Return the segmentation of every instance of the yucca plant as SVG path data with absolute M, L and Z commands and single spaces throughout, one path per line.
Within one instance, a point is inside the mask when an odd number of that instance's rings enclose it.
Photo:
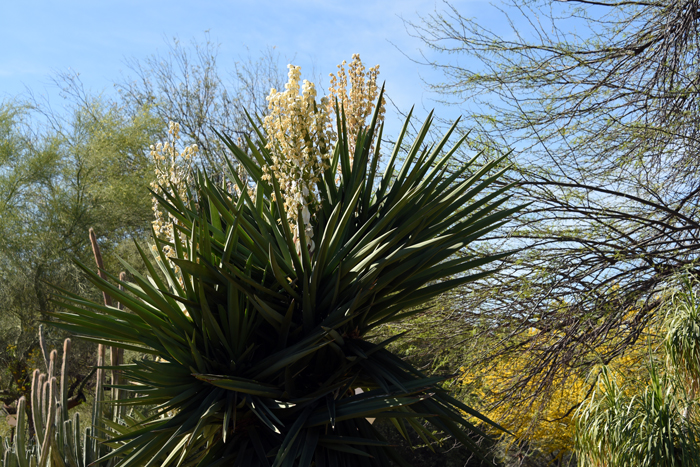
M 700 301 L 699 284 L 690 277 L 683 277 L 679 288 L 664 305 L 666 312 L 665 326 L 667 330 L 665 345 L 668 367 L 680 378 L 681 386 L 686 392 L 689 399 L 695 399 L 700 393 Z
M 123 311 L 65 292 L 58 299 L 66 309 L 56 314 L 60 327 L 94 342 L 142 352 L 154 357 L 121 367 L 125 390 L 134 395 L 124 404 L 156 404 L 158 413 L 136 426 L 126 428 L 112 423 L 111 455 L 122 458 L 119 466 L 368 466 L 405 465 L 368 419 L 388 419 L 406 439 L 412 429 L 428 444 L 438 440 L 440 433 L 452 436 L 478 453 L 479 423 L 493 423 L 440 388 L 444 377 L 429 377 L 386 349 L 391 340 L 373 342 L 367 337 L 378 327 L 425 311 L 428 302 L 443 292 L 489 274 L 484 267 L 506 255 L 480 256 L 466 252 L 465 247 L 503 224 L 517 208 L 503 209 L 507 187 L 492 188 L 502 172 L 492 174 L 501 159 L 476 168 L 473 162 L 455 170 L 449 164 L 462 139 L 449 151 L 443 152 L 456 124 L 433 146 L 425 142 L 434 117 L 427 118 L 399 167 L 400 152 L 409 124 L 408 118 L 381 176 L 379 164 L 381 127 L 377 128 L 377 114 L 351 145 L 340 109 L 337 143 L 321 177 L 316 182 L 319 204 L 310 221 L 314 242 L 307 241 L 306 215 L 297 212 L 298 226 L 291 226 L 275 171 L 263 171 L 274 162 L 263 130 L 242 149 L 226 136 L 221 138 L 248 173 L 248 181 L 241 180 L 231 161 L 228 167 L 229 183 L 214 182 L 203 173 L 190 188 L 188 200 L 167 193 L 160 197 L 161 207 L 177 219 L 172 243 L 154 237 L 153 258 L 141 250 L 148 277 L 126 264 L 134 280 L 128 283 L 110 275 L 107 281 L 81 264 L 90 281 L 125 307 Z M 167 246 L 175 253 L 170 259 L 163 251 Z

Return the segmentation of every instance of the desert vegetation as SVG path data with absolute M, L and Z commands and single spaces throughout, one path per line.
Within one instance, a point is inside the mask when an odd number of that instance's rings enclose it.
M 217 66 L 215 45 L 206 41 L 189 49 L 175 41 L 164 55 L 129 62 L 130 74 L 111 98 L 85 91 L 77 74 L 55 75 L 66 101 L 60 112 L 25 94 L 0 104 L 0 396 L 5 416 L 0 422 L 1 466 L 333 466 L 337 465 L 690 466 L 700 465 L 700 324 L 698 134 L 698 1 L 503 0 L 499 10 L 513 30 L 490 31 L 449 4 L 406 26 L 432 53 L 414 59 L 443 72 L 444 81 L 425 83 L 464 116 L 450 123 L 432 112 L 421 122 L 409 110 L 396 135 L 386 132 L 391 82 L 381 83 L 379 65 L 368 69 L 357 54 L 342 62 L 326 83 L 312 83 L 294 63 L 283 68 L 272 48 L 239 64 L 228 80 Z

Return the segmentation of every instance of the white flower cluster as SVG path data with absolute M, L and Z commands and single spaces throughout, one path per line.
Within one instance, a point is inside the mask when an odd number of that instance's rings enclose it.
M 339 70 L 337 75 L 330 73 L 330 84 L 329 88 L 330 98 L 328 102 L 328 112 L 332 117 L 332 126 L 336 123 L 335 111 L 336 99 L 338 103 L 344 109 L 349 140 L 349 147 L 351 162 L 355 149 L 356 138 L 361 129 L 367 127 L 367 118 L 372 116 L 379 91 L 377 84 L 377 80 L 379 73 L 379 64 L 366 71 L 359 54 L 353 54 L 347 73 L 345 69 L 346 61 L 338 65 Z M 385 117 L 385 100 L 383 96 L 378 115 L 377 129 Z M 374 149 L 374 140 L 370 148 Z
M 316 90 L 313 83 L 304 80 L 300 90 L 299 84 L 301 73 L 300 66 L 289 65 L 288 82 L 283 93 L 273 89 L 267 98 L 270 114 L 264 118 L 264 126 L 268 139 L 268 148 L 272 155 L 273 164 L 268 167 L 263 167 L 265 179 L 270 179 L 270 172 L 274 174 L 280 185 L 286 213 L 294 232 L 298 250 L 300 250 L 297 225 L 301 214 L 308 248 L 313 249 L 311 218 L 318 205 L 317 183 L 329 165 L 331 138 L 327 100 L 322 98 L 320 105 L 316 104 Z
M 150 146 L 150 154 L 154 162 L 155 179 L 151 183 L 152 190 L 159 194 L 163 194 L 163 190 L 174 190 L 180 198 L 187 202 L 186 184 L 191 180 L 192 173 L 191 166 L 192 160 L 198 151 L 197 145 L 187 146 L 179 154 L 176 147 L 179 139 L 180 125 L 170 121 L 168 132 L 168 141 Z M 152 197 L 154 216 L 153 227 L 157 236 L 169 242 L 174 242 L 174 233 L 173 224 L 179 223 L 171 214 L 161 211 L 157 199 Z M 163 251 L 169 257 L 174 256 L 175 251 L 167 245 Z
M 300 87 L 301 67 L 289 65 L 288 82 L 283 93 L 272 89 L 267 99 L 270 113 L 263 121 L 273 162 L 269 167 L 263 167 L 264 176 L 268 181 L 272 173 L 279 182 L 285 210 L 295 237 L 298 254 L 301 250 L 297 226 L 299 219 L 303 223 L 308 248 L 313 250 L 313 230 L 311 221 L 318 204 L 316 185 L 324 171 L 328 169 L 333 145 L 337 140 L 335 110 L 335 100 L 344 107 L 350 147 L 351 159 L 355 149 L 354 145 L 358 132 L 367 125 L 367 118 L 372 115 L 378 95 L 377 79 L 379 72 L 378 65 L 366 71 L 358 54 L 354 54 L 347 73 L 344 60 L 336 77 L 331 73 L 330 92 L 331 99 L 323 98 L 317 105 L 315 85 L 305 80 Z M 384 119 L 385 103 L 383 98 L 378 116 L 379 124 Z

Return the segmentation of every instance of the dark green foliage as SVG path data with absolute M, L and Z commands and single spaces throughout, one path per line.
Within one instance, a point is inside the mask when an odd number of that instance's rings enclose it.
M 685 419 L 682 415 L 684 405 L 688 403 L 672 386 L 672 377 L 661 375 L 652 363 L 649 373 L 649 381 L 643 391 L 633 391 L 618 382 L 615 373 L 603 366 L 595 392 L 584 402 L 579 410 L 577 419 L 576 448 L 579 466 L 584 467 L 604 465 L 612 467 L 623 466 L 652 467 L 675 466 L 692 467 L 700 465 L 700 446 L 697 441 L 697 421 Z
M 131 428 L 112 427 L 123 434 L 110 440 L 123 467 L 162 465 L 205 466 L 230 465 L 271 466 L 367 466 L 406 465 L 367 418 L 386 418 L 406 438 L 414 430 L 425 444 L 437 439 L 436 432 L 452 436 L 474 451 L 479 449 L 474 440 L 483 433 L 472 423 L 492 423 L 439 388 L 443 377 L 428 377 L 387 350 L 388 341 L 374 343 L 366 338 L 376 327 L 413 315 L 440 293 L 485 275 L 469 271 L 506 256 L 455 256 L 464 246 L 501 225 L 516 209 L 499 211 L 505 189 L 489 190 L 500 174 L 488 175 L 498 161 L 487 164 L 462 183 L 455 183 L 467 166 L 446 178 L 446 167 L 455 149 L 441 155 L 452 130 L 437 144 L 426 148 L 425 138 L 433 119 L 430 115 L 399 168 L 396 163 L 405 128 L 379 182 L 374 183 L 379 151 L 369 153 L 377 116 L 370 127 L 358 135 L 354 160 L 348 154 L 347 133 L 340 134 L 330 167 L 318 183 L 320 206 L 313 221 L 315 248 L 297 254 L 277 179 L 263 180 L 260 166 L 272 164 L 262 132 L 256 145 L 249 140 L 248 154 L 223 135 L 223 139 L 256 184 L 252 198 L 229 163 L 229 177 L 240 187 L 240 198 L 201 174 L 191 190 L 193 202 L 166 195 L 160 204 L 179 220 L 172 261 L 162 253 L 165 243 L 155 238 L 154 261 L 142 252 L 149 278 L 128 265 L 134 282 L 106 281 L 81 264 L 90 281 L 126 307 L 124 312 L 67 292 L 59 298 L 65 310 L 56 314 L 62 328 L 93 341 L 148 353 L 156 358 L 121 367 L 134 397 L 125 404 L 158 404 L 158 414 Z M 336 186 L 338 163 L 344 168 Z

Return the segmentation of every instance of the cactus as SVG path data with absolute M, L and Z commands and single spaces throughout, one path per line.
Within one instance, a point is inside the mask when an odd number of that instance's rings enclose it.
M 89 426 L 82 437 L 80 431 L 80 418 L 77 412 L 71 419 L 68 412 L 67 379 L 67 363 L 71 346 L 71 339 L 65 339 L 63 349 L 63 359 L 58 380 L 54 375 L 57 367 L 58 352 L 53 350 L 46 361 L 47 373 L 43 374 L 37 368 L 33 374 L 29 406 L 34 428 L 34 436 L 28 440 L 27 415 L 27 400 L 23 397 L 19 399 L 17 406 L 17 424 L 14 442 L 0 439 L 0 467 L 87 467 L 92 464 L 97 467 L 109 467 L 109 462 L 91 464 L 97 459 L 106 454 L 107 447 L 99 443 L 93 434 L 99 431 L 102 416 L 103 404 L 104 370 L 98 369 L 98 380 L 95 400 L 93 405 L 92 430 Z M 104 365 L 104 348 L 99 348 L 98 353 L 98 368 Z M 43 345 L 42 325 L 40 331 L 40 341 Z M 45 348 L 41 349 L 46 356 Z
M 54 376 L 57 366 L 58 352 L 54 350 L 47 354 L 42 324 L 39 329 L 39 342 L 47 374 L 42 374 L 39 369 L 34 370 L 29 405 L 35 437 L 27 440 L 28 430 L 26 418 L 27 401 L 23 396 L 17 403 L 17 424 L 14 442 L 0 437 L 0 467 L 87 467 L 91 465 L 97 467 L 112 467 L 117 459 L 94 463 L 109 452 L 110 448 L 98 441 L 98 436 L 106 433 L 105 421 L 117 433 L 125 429 L 119 425 L 125 415 L 125 406 L 111 406 L 108 414 L 104 413 L 104 391 L 106 372 L 102 367 L 106 364 L 104 345 L 98 345 L 97 382 L 90 427 L 81 435 L 79 414 L 75 413 L 71 420 L 68 411 L 68 396 L 67 363 L 71 345 L 71 339 L 64 340 L 63 355 L 59 380 Z M 89 236 L 99 274 L 104 275 L 102 257 L 94 230 L 90 229 Z M 110 351 L 110 362 L 113 367 L 123 364 L 123 350 L 112 347 Z M 123 399 L 125 395 L 123 390 L 111 387 L 111 401 Z M 111 369 L 112 386 L 119 384 L 119 371 Z M 113 306 L 112 298 L 104 292 L 104 302 L 106 306 Z M 123 271 L 119 276 L 123 282 L 127 277 Z M 117 302 L 116 307 L 123 310 L 123 305 Z M 91 372 L 83 382 L 90 378 Z
M 123 363 L 123 349 L 114 347 L 110 347 L 110 363 L 112 367 L 111 374 L 111 381 L 112 387 L 110 392 L 112 401 L 117 401 L 124 398 L 124 392 L 115 386 L 120 385 L 120 380 L 119 371 L 113 367 L 117 367 Z M 102 278 L 106 280 L 106 275 L 101 252 L 94 229 L 90 227 L 89 232 L 89 237 L 98 273 Z M 108 418 L 117 424 L 124 415 L 125 406 L 115 405 L 109 406 Z M 103 299 L 105 306 L 110 307 L 115 306 L 112 297 L 107 292 L 103 292 Z M 98 363 L 98 367 L 104 365 L 105 357 L 105 349 L 100 344 L 98 352 L 104 362 Z M 98 370 L 98 386 L 102 383 L 104 376 L 104 370 Z M 121 272 L 118 278 L 122 281 L 126 281 L 126 272 Z M 123 311 L 123 303 L 116 302 L 116 307 Z M 101 422 L 93 417 L 93 425 L 96 426 Z M 119 285 L 119 289 L 123 291 L 123 285 Z M 99 398 L 104 397 L 100 391 Z

